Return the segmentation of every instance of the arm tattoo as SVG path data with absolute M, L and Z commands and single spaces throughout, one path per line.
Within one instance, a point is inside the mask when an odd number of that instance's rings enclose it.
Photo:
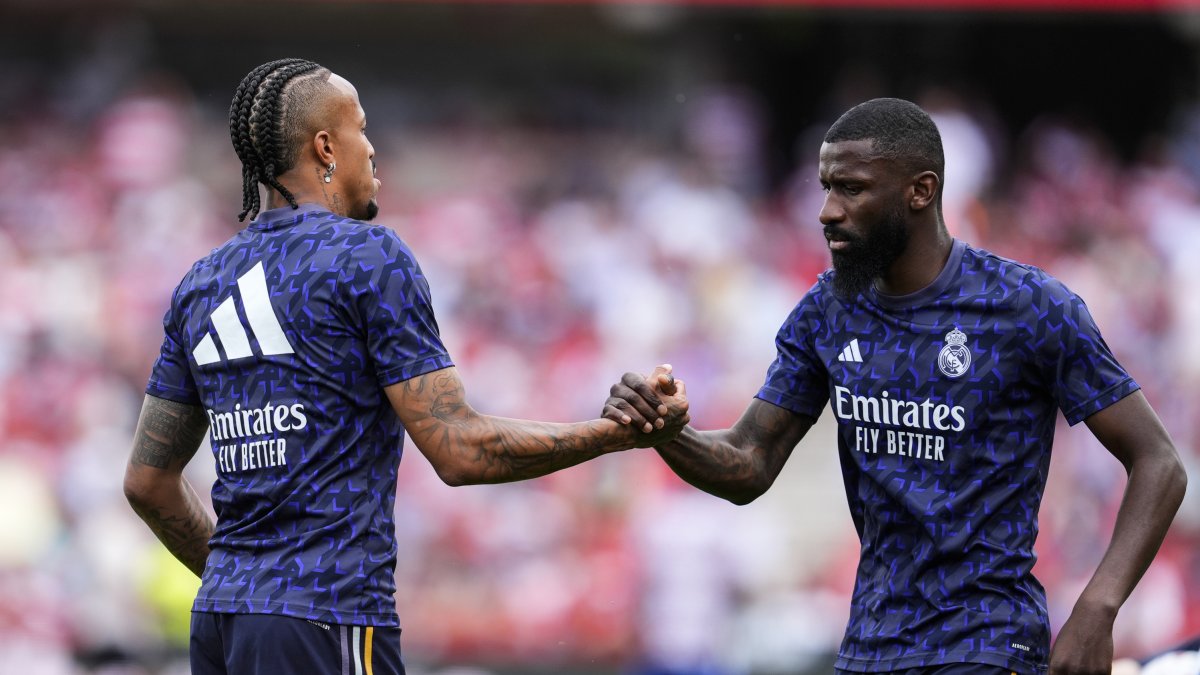
M 171 507 L 158 507 L 137 502 L 131 502 L 133 509 L 151 529 L 159 540 L 173 555 L 198 576 L 202 576 L 205 565 L 210 552 L 209 541 L 213 535 L 214 527 L 199 499 L 189 486 L 185 486 L 184 501 L 181 514 Z
M 462 419 L 467 412 L 462 388 L 458 378 L 440 373 L 434 373 L 431 390 L 433 400 L 429 412 L 432 416 L 444 422 L 451 423 L 458 419 Z
M 622 446 L 611 430 L 613 422 L 599 421 L 571 424 L 553 424 L 480 415 L 466 403 L 461 382 L 453 369 L 446 369 L 408 380 L 402 384 L 405 427 L 416 444 L 442 474 L 446 468 L 456 483 L 492 483 L 522 480 L 542 476 L 610 452 L 632 446 L 628 441 Z
M 157 398 L 148 398 L 142 414 L 130 463 L 145 465 L 161 469 L 182 469 L 195 453 L 208 428 L 208 419 L 201 407 Z
M 214 526 L 197 495 L 181 474 L 187 463 L 195 453 L 208 428 L 208 419 L 203 408 L 148 396 L 143 406 L 126 476 L 126 490 L 131 506 L 169 551 L 198 576 L 202 574 L 209 552 L 208 543 L 214 532 Z

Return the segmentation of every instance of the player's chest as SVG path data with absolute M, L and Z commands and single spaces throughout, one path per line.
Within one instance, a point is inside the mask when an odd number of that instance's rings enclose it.
M 854 421 L 940 432 L 965 430 L 991 405 L 1008 404 L 1031 396 L 1036 373 L 1031 373 L 1027 339 L 1017 323 L 1001 313 L 947 312 L 912 319 L 860 317 L 830 323 L 815 336 L 816 353 L 828 370 L 831 407 L 841 422 Z

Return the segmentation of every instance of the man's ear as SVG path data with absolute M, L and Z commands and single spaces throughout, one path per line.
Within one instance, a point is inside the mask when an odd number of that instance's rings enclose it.
M 910 200 L 909 205 L 912 210 L 919 211 L 935 204 L 941 187 L 939 178 L 935 172 L 925 171 L 915 177 L 910 188 Z
M 332 138 L 328 131 L 324 130 L 319 130 L 313 137 L 311 146 L 316 160 L 320 166 L 327 166 L 335 161 Z

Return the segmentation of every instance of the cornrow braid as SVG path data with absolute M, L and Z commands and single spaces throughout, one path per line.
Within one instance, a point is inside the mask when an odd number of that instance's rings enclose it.
M 278 182 L 277 175 L 291 169 L 293 152 L 281 138 L 280 127 L 284 110 L 281 101 L 284 90 L 294 78 L 325 69 L 317 63 L 300 58 L 290 58 L 273 61 L 256 67 L 243 78 L 236 91 L 230 107 L 229 120 L 231 139 L 236 153 L 242 164 L 243 192 L 242 210 L 237 219 L 243 222 L 248 214 L 252 220 L 259 213 L 261 205 L 257 184 L 262 183 L 276 190 L 295 208 L 297 204 L 292 194 Z

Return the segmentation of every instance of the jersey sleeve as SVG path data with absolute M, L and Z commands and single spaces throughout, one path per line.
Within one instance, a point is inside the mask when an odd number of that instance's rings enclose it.
M 173 294 L 171 304 L 163 318 L 164 336 L 159 355 L 153 367 L 145 393 L 155 397 L 188 404 L 198 404 L 200 400 L 199 393 L 190 366 L 187 352 L 180 337 L 182 333 L 178 319 L 179 309 L 179 287 Z
M 765 383 L 755 397 L 798 414 L 817 418 L 828 401 L 828 372 L 816 353 L 813 338 L 823 314 L 819 301 L 820 283 L 813 287 L 793 310 L 778 332 L 776 338 L 777 356 L 768 370 Z
M 375 367 L 377 380 L 381 386 L 387 386 L 454 365 L 442 342 L 432 306 L 429 285 L 411 251 L 394 233 L 384 228 L 371 228 L 369 241 L 353 249 L 350 262 L 344 271 L 345 287 L 351 296 L 350 305 L 365 335 L 368 354 Z
M 1070 425 L 1074 425 L 1136 391 L 1140 387 L 1118 362 L 1103 339 L 1098 327 L 1082 299 L 1057 280 L 1044 275 L 1033 287 L 1033 306 L 1038 314 L 1033 320 L 1037 366 L 1045 379 L 1044 383 Z

